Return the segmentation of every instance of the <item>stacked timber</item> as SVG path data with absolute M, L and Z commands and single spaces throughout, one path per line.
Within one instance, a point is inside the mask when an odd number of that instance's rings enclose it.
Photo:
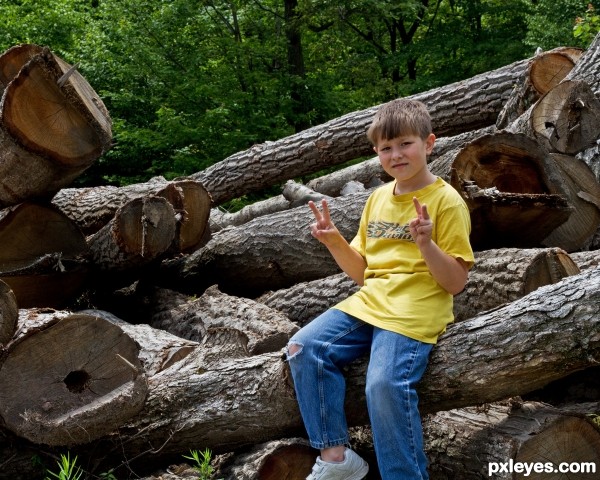
M 0 129 L 5 153 L 0 154 L 0 171 L 7 173 L 0 188 L 0 444 L 0 468 L 7 478 L 42 479 L 45 472 L 28 460 L 34 455 L 54 465 L 59 454 L 69 451 L 92 477 L 111 470 L 119 478 L 157 478 L 157 470 L 182 461 L 191 450 L 210 449 L 216 456 L 216 479 L 299 480 L 308 476 L 316 454 L 307 443 L 285 357 L 285 345 L 294 332 L 358 288 L 337 266 L 326 249 L 311 237 L 309 227 L 314 219 L 306 201 L 327 199 L 335 225 L 348 240 L 356 233 L 364 203 L 373 189 L 390 180 L 374 158 L 303 183 L 297 178 L 371 154 L 365 132 L 377 107 L 355 112 L 277 141 L 254 146 L 189 177 L 170 181 L 159 177 L 137 185 L 73 188 L 69 184 L 110 146 L 110 118 L 100 99 L 78 71 L 44 47 L 22 44 L 0 55 Z M 413 96 L 428 105 L 438 138 L 429 168 L 456 188 L 470 208 L 476 261 L 464 290 L 454 298 L 455 323 L 441 336 L 419 389 L 431 480 L 490 478 L 490 464 L 513 462 L 552 462 L 600 462 L 600 432 L 594 420 L 600 412 L 600 386 L 596 381 L 600 351 L 600 184 L 598 147 L 600 141 L 597 58 L 600 35 L 587 51 L 563 47 L 457 83 Z M 354 447 L 371 462 L 370 480 L 379 478 L 373 454 L 364 394 L 367 358 L 347 366 L 347 406 Z M 227 200 L 280 184 L 282 193 L 231 214 L 220 208 Z M 41 98 L 51 98 L 75 114 L 62 121 L 59 142 L 42 123 L 48 107 Z M 159 474 L 161 479 L 187 478 L 182 464 Z M 20 173 L 18 159 L 26 154 L 37 170 Z M 45 96 L 38 98 L 27 82 L 44 80 Z M 514 478 L 498 470 L 491 478 Z

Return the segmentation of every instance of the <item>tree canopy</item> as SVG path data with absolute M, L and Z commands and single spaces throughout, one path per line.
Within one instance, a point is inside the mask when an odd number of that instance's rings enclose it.
M 79 179 L 81 185 L 115 184 L 121 185 L 145 180 L 158 174 L 170 178 L 194 173 L 256 143 L 278 139 L 350 112 L 456 81 L 531 56 L 537 47 L 545 50 L 559 46 L 586 47 L 598 30 L 598 17 L 590 1 L 573 0 L 141 0 L 0 0 L 0 12 L 5 24 L 0 40 L 3 50 L 21 42 L 45 45 L 70 63 L 79 62 L 79 69 L 102 98 L 112 116 L 115 146 Z

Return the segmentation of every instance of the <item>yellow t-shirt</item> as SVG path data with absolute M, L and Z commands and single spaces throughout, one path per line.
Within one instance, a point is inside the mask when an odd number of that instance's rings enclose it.
M 475 261 L 469 241 L 471 223 L 468 208 L 456 190 L 440 177 L 435 182 L 418 191 L 394 196 L 394 181 L 376 189 L 366 202 L 358 232 L 351 244 L 366 260 L 367 266 L 364 276 L 364 285 L 356 293 L 339 303 L 334 307 L 377 327 L 395 332 L 426 343 L 436 343 L 438 337 L 453 320 L 453 297 L 435 281 L 410 234 L 408 223 L 417 216 L 412 198 L 417 197 L 420 203 L 427 205 L 427 210 L 433 222 L 432 240 L 446 253 L 456 258 L 461 258 L 471 267 Z

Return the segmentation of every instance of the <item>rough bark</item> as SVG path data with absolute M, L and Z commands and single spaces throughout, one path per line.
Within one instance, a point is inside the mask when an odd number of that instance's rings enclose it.
M 506 402 L 440 412 L 423 418 L 425 446 L 430 462 L 429 469 L 431 480 L 476 480 L 487 478 L 502 480 L 551 477 L 562 462 L 593 462 L 597 465 L 600 458 L 600 433 L 584 415 L 599 412 L 600 407 L 598 403 L 567 405 L 561 408 L 555 408 L 547 404 L 535 402 L 523 402 L 516 398 Z M 534 473 L 529 470 L 529 475 L 497 470 L 490 476 L 490 470 L 493 466 L 510 462 L 538 462 L 544 466 L 549 462 L 552 472 Z M 594 474 L 588 473 L 580 476 L 573 474 L 569 478 L 594 479 Z
M 465 198 L 471 213 L 472 223 L 471 241 L 475 250 L 505 247 L 533 248 L 542 246 L 542 242 L 551 232 L 568 219 L 573 210 L 566 200 L 567 189 L 562 175 L 549 153 L 526 135 L 505 132 L 480 137 L 458 150 L 452 151 L 431 163 L 431 171 L 448 180 Z M 192 284 L 198 291 L 209 286 L 206 280 L 218 284 L 222 291 L 243 296 L 257 296 L 265 291 L 289 287 L 295 283 L 317 279 L 340 271 L 324 247 L 316 245 L 308 231 L 314 217 L 307 207 L 299 207 L 262 218 L 257 218 L 236 228 L 219 232 L 203 247 L 189 256 L 164 263 L 161 281 L 165 287 L 188 291 Z M 348 240 L 355 235 L 364 204 L 369 191 L 330 201 L 333 221 Z
M 189 255 L 163 262 L 156 283 L 161 286 L 189 293 L 199 293 L 215 283 L 225 293 L 251 297 L 270 290 L 288 287 L 298 282 L 311 280 L 338 273 L 339 269 L 326 248 L 314 240 L 310 233 L 310 224 L 314 222 L 314 217 L 307 205 L 257 218 L 237 227 L 218 231 L 206 245 Z M 350 240 L 355 234 L 368 192 L 331 200 L 330 207 L 332 218 L 340 232 Z
M 16 297 L 8 284 L 0 280 L 0 349 L 11 340 L 17 328 L 18 312 L 18 307 Z
M 589 148 L 584 150 L 576 155 L 577 158 L 582 160 L 588 165 L 598 181 L 600 182 L 600 145 L 597 141 L 596 144 Z
M 475 264 L 470 273 L 465 289 L 454 298 L 454 309 L 455 321 L 461 321 L 475 316 L 481 312 L 515 301 L 542 286 L 558 282 L 564 277 L 580 273 L 580 269 L 565 251 L 557 248 L 537 249 L 525 249 L 505 248 L 475 252 Z M 301 325 L 306 324 L 318 315 L 353 293 L 359 288 L 353 280 L 343 273 L 308 282 L 299 283 L 289 288 L 263 294 L 257 300 L 272 308 L 280 311 L 293 321 Z
M 130 201 L 118 209 L 113 219 L 99 231 L 87 239 L 88 243 L 91 261 L 96 268 L 102 271 L 121 271 L 137 269 L 154 261 L 167 251 L 175 239 L 176 225 L 175 213 L 172 205 L 163 197 L 141 197 Z
M 475 253 L 476 264 L 469 273 L 469 278 L 464 290 L 454 297 L 454 306 L 455 322 L 474 317 L 481 312 L 495 308 L 503 304 L 513 302 L 543 286 L 556 283 L 566 277 L 580 273 L 580 269 L 565 251 L 558 248 L 530 249 L 502 248 Z
M 197 298 L 186 298 L 172 306 L 173 292 L 167 291 L 155 290 L 151 303 L 153 312 L 148 322 L 153 327 L 183 338 L 199 342 L 212 330 L 223 328 L 239 331 L 246 339 L 248 353 L 252 355 L 279 350 L 285 346 L 291 336 L 299 328 L 280 312 L 262 304 L 249 299 L 235 297 L 221 293 L 214 285 Z
M 210 214 L 209 223 L 211 233 L 215 233 L 227 227 L 241 225 L 260 216 L 265 216 L 273 213 L 282 211 L 290 208 L 290 202 L 282 195 L 278 195 L 265 200 L 256 202 L 246 206 L 237 212 L 233 213 L 224 212 L 217 208 L 212 209 Z
M 86 235 L 94 234 L 112 220 L 118 209 L 135 199 L 153 196 L 164 197 L 171 203 L 178 217 L 177 247 L 179 251 L 190 251 L 197 247 L 201 242 L 205 234 L 211 205 L 211 200 L 207 191 L 200 183 L 190 180 L 168 181 L 161 177 L 156 177 L 147 182 L 120 187 L 106 186 L 83 188 L 63 188 L 53 197 L 52 202 L 56 206 L 77 224 Z
M 600 269 L 593 269 L 537 290 L 513 303 L 451 326 L 433 351 L 429 366 L 419 387 L 420 403 L 424 414 L 496 401 L 529 392 L 569 374 L 595 365 L 600 351 L 600 293 L 597 288 L 600 277 Z M 231 451 L 244 445 L 253 445 L 276 438 L 296 436 L 302 427 L 286 364 L 280 351 L 205 364 L 202 349 L 196 349 L 175 365 L 148 378 L 149 391 L 143 409 L 120 428 L 113 437 L 115 450 L 129 458 L 153 445 L 163 445 L 155 458 L 187 450 L 190 445 L 201 445 L 212 449 L 215 453 Z M 350 425 L 368 424 L 364 402 L 364 377 L 366 360 L 349 365 L 347 372 L 348 382 L 347 409 Z
M 508 131 L 524 133 L 539 142 L 550 151 L 570 155 L 575 154 L 593 145 L 596 141 L 600 133 L 600 101 L 596 96 L 589 84 L 583 81 L 570 80 L 562 82 L 544 95 L 525 113 L 507 127 Z
M 139 346 L 118 327 L 93 316 L 65 312 L 37 315 L 32 311 L 23 310 L 19 321 L 20 333 L 6 348 L 7 352 L 0 368 L 0 414 L 6 427 L 21 437 L 39 444 L 56 445 L 69 445 L 86 443 L 117 428 L 141 409 L 147 392 L 146 378 L 138 356 Z
M 531 59 L 523 82 L 517 86 L 505 104 L 496 121 L 496 126 L 499 130 L 509 125 L 532 106 L 541 96 L 553 88 L 568 75 L 583 53 L 581 49 L 566 47 L 561 47 L 546 52 L 542 52 Z
M 569 255 L 577 265 L 581 271 L 600 266 L 600 250 L 595 250 L 591 251 L 574 252 Z
M 256 300 L 283 313 L 291 320 L 302 326 L 309 322 L 317 316 L 358 290 L 358 285 L 344 273 L 339 273 L 319 279 L 306 282 L 300 282 L 288 288 L 266 292 Z
M 3 73 L 2 82 L 5 86 L 0 107 L 0 206 L 9 206 L 32 198 L 53 196 L 59 189 L 68 185 L 106 151 L 110 148 L 112 139 L 111 122 L 105 106 L 86 80 L 68 64 L 45 48 L 34 45 L 22 45 L 6 51 L 0 58 L 0 69 Z M 18 70 L 18 61 L 26 61 Z
M 377 107 L 351 113 L 277 141 L 256 145 L 248 150 L 237 153 L 192 176 L 206 187 L 217 205 L 229 200 L 299 176 L 315 172 L 327 167 L 340 164 L 372 153 L 372 148 L 365 135 Z M 450 136 L 494 124 L 506 98 L 510 95 L 514 83 L 520 81 L 527 67 L 527 59 L 465 80 L 415 95 L 410 97 L 424 102 L 428 106 L 436 133 L 440 136 Z
M 43 307 L 57 307 L 68 301 L 81 289 L 87 274 L 87 259 L 88 249 L 84 236 L 74 223 L 60 211 L 51 205 L 25 202 L 15 206 L 6 208 L 0 211 L 0 276 L 13 290 L 20 308 Z

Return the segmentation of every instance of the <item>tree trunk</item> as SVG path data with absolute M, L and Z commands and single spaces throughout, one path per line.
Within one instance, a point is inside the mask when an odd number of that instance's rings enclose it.
M 595 250 L 591 251 L 574 252 L 570 254 L 570 255 L 573 260 L 582 271 L 600 266 L 600 250 Z
M 556 228 L 542 241 L 543 245 L 560 247 L 568 252 L 573 252 L 590 246 L 593 237 L 600 227 L 600 184 L 588 166 L 581 160 L 570 156 L 558 154 L 552 154 L 553 159 L 562 175 L 566 188 L 566 193 L 569 203 L 574 209 L 567 221 Z
M 173 306 L 169 300 L 173 296 L 173 292 L 166 291 L 155 291 L 151 303 L 153 312 L 148 322 L 154 328 L 164 330 L 179 337 L 199 342 L 205 337 L 210 329 L 223 328 L 238 330 L 246 337 L 247 348 L 250 355 L 279 350 L 284 347 L 291 336 L 298 330 L 298 326 L 293 323 L 278 311 L 252 300 L 230 296 L 222 293 L 214 286 L 207 289 L 199 298 L 189 298 L 184 301 Z M 167 304 L 163 307 L 163 299 L 167 297 Z
M 109 148 L 112 140 L 111 121 L 105 106 L 88 83 L 76 70 L 47 49 L 32 45 L 22 45 L 9 50 L 0 57 L 0 68 L 4 90 L 0 106 L 0 207 L 14 205 L 28 199 L 53 196 L 60 188 L 67 186 Z M 26 62 L 18 68 L 20 61 Z
M 227 201 L 284 181 L 371 154 L 373 149 L 366 137 L 366 131 L 378 106 L 369 109 L 351 113 L 277 141 L 256 145 L 248 150 L 237 153 L 189 177 L 204 184 L 217 205 Z M 523 60 L 490 72 L 478 75 L 470 79 L 415 95 L 410 97 L 425 103 L 429 109 L 437 136 L 446 136 L 493 125 L 505 99 L 509 96 L 515 82 L 519 81 L 525 73 L 528 61 Z
M 213 234 L 227 227 L 234 226 L 238 226 L 248 222 L 258 217 L 290 209 L 290 202 L 282 195 L 278 195 L 246 206 L 237 212 L 233 213 L 223 212 L 218 207 L 211 210 L 209 222 L 210 230 Z
M 457 152 L 453 151 L 431 163 L 431 171 L 443 178 L 450 176 L 450 184 L 464 196 L 471 213 L 472 226 L 471 243 L 476 250 L 506 247 L 528 248 L 541 246 L 541 242 L 556 228 L 567 220 L 573 209 L 567 202 L 566 188 L 560 171 L 548 153 L 533 140 L 523 134 L 501 131 L 492 135 L 484 135 L 469 143 Z
M 69 301 L 82 287 L 87 275 L 87 260 L 88 248 L 83 234 L 71 220 L 53 206 L 27 202 L 0 211 L 0 278 L 8 284 L 14 293 L 20 308 L 43 307 L 58 307 Z
M 543 95 L 552 89 L 567 76 L 583 53 L 581 49 L 566 47 L 560 47 L 537 55 L 531 60 L 524 81 L 516 87 L 500 113 L 495 126 L 499 129 L 506 127 L 523 114 Z
M 319 454 L 318 450 L 311 448 L 306 439 L 299 438 L 289 438 L 264 443 L 256 446 L 246 453 L 236 456 L 230 461 L 225 460 L 216 473 L 216 478 L 224 478 L 242 480 L 304 480 L 310 472 L 316 458 Z
M 594 269 L 539 289 L 512 303 L 449 327 L 432 353 L 429 366 L 419 387 L 420 403 L 423 414 L 501 400 L 529 392 L 571 373 L 596 365 L 595 359 L 600 355 L 600 293 L 597 288 L 600 277 L 600 269 Z M 105 447 L 95 444 L 95 459 L 110 448 L 129 458 L 157 445 L 163 446 L 153 456 L 154 460 L 164 459 L 170 454 L 176 455 L 194 445 L 210 448 L 216 453 L 230 451 L 245 445 L 253 445 L 276 438 L 297 436 L 303 429 L 286 364 L 280 351 L 226 360 L 215 358 L 211 364 L 204 363 L 202 349 L 195 349 L 180 362 L 148 378 L 149 391 L 143 409 L 119 428 L 118 434 L 106 439 Z M 351 364 L 347 370 L 348 387 L 347 404 L 348 418 L 351 425 L 368 424 L 364 402 L 364 379 L 366 360 Z M 84 446 L 76 453 L 83 455 Z
M 542 246 L 542 242 L 551 232 L 568 219 L 573 210 L 567 201 L 567 189 L 561 173 L 552 157 L 533 140 L 522 134 L 500 132 L 493 135 L 483 135 L 457 152 L 453 151 L 431 163 L 431 171 L 448 180 L 465 198 L 471 213 L 472 225 L 471 243 L 476 251 L 504 247 L 533 248 Z M 259 218 L 233 229 L 219 232 L 203 247 L 189 256 L 163 263 L 161 285 L 178 290 L 189 291 L 191 284 L 198 292 L 214 283 L 224 292 L 244 296 L 257 296 L 265 291 L 289 287 L 295 283 L 317 279 L 338 273 L 339 269 L 325 248 L 315 243 L 309 232 L 309 226 L 315 219 L 307 207 L 300 207 L 263 218 Z M 365 201 L 369 191 L 346 197 L 333 199 L 330 206 L 335 224 L 349 241 L 355 235 Z
M 514 400 L 506 402 L 436 413 L 423 419 L 425 446 L 430 462 L 429 469 L 431 480 L 477 480 L 488 478 L 499 480 L 509 480 L 525 478 L 540 479 L 554 476 L 561 463 L 588 462 L 600 463 L 600 433 L 585 416 L 598 410 L 598 403 L 566 405 L 561 408 L 555 408 L 543 403 Z M 501 469 L 499 465 L 507 465 L 511 462 L 527 462 L 531 470 L 537 461 L 547 471 L 514 473 L 508 468 Z M 594 474 L 589 473 L 578 476 L 572 473 L 567 478 L 595 478 Z
M 24 316 L 20 320 L 21 333 L 7 347 L 7 353 L 0 368 L 0 390 L 2 394 L 0 413 L 6 427 L 19 436 L 39 444 L 56 445 L 70 445 L 86 443 L 117 428 L 142 408 L 147 390 L 146 377 L 138 357 L 139 346 L 122 329 L 103 320 L 86 315 L 64 313 L 36 315 L 30 311 L 22 310 Z
M 136 269 L 155 261 L 158 257 L 169 249 L 175 239 L 176 225 L 175 214 L 171 204 L 163 197 L 143 197 L 132 200 L 117 210 L 114 218 L 97 233 L 88 238 L 91 260 L 94 266 L 102 271 L 123 271 Z
M 339 273 L 311 281 L 297 283 L 290 287 L 267 292 L 256 299 L 272 308 L 281 312 L 298 325 L 303 326 L 328 309 L 358 290 L 360 286 L 344 273 Z
M 161 177 L 156 177 L 145 183 L 135 184 L 122 187 L 104 186 L 85 188 L 66 188 L 59 191 L 51 201 L 79 226 L 86 235 L 94 234 L 112 220 L 117 210 L 129 202 L 135 199 L 153 196 L 164 197 L 171 203 L 178 217 L 179 228 L 177 238 L 179 251 L 191 251 L 199 245 L 205 236 L 211 204 L 210 196 L 204 187 L 198 182 L 187 180 L 168 181 Z
M 195 252 L 180 258 L 163 261 L 157 280 L 157 285 L 189 293 L 200 293 L 213 284 L 218 284 L 220 290 L 228 294 L 251 297 L 261 294 L 265 291 L 287 287 L 299 282 L 325 277 L 339 272 L 339 268 L 325 247 L 316 241 L 310 234 L 310 226 L 315 217 L 306 205 L 263 217 L 259 217 L 238 227 L 222 230 L 215 234 L 207 244 Z M 330 203 L 331 216 L 340 232 L 349 240 L 355 235 L 365 201 L 369 192 L 333 199 Z
M 563 278 L 580 272 L 579 268 L 567 253 L 558 248 L 540 249 L 523 249 L 505 248 L 475 252 L 475 264 L 469 273 L 469 277 L 464 290 L 454 297 L 454 309 L 455 321 L 461 321 L 475 316 L 481 312 L 515 301 L 542 286 L 558 282 Z M 285 314 L 290 320 L 303 325 L 351 294 L 359 288 L 353 280 L 342 273 L 321 279 L 297 284 L 289 288 L 263 294 L 257 300 Z
M 508 127 L 508 131 L 524 133 L 539 142 L 550 151 L 569 155 L 577 153 L 593 145 L 600 135 L 600 101 L 587 83 L 583 81 L 570 80 L 561 82 L 554 88 L 541 97 L 531 108 Z

